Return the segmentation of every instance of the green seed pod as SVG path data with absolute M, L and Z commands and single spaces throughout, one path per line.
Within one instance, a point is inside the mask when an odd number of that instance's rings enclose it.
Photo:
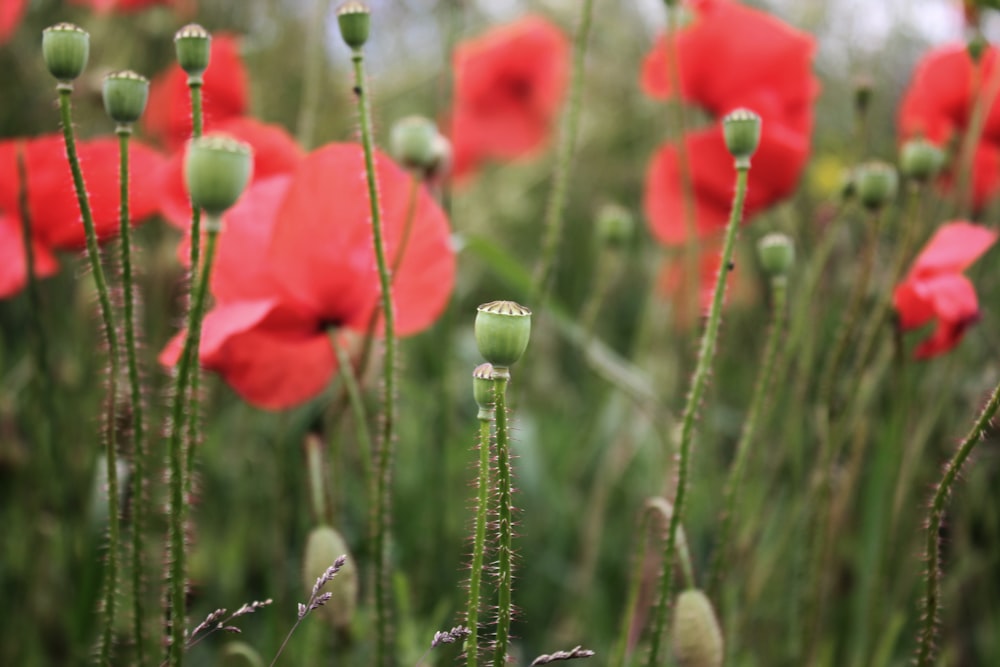
M 759 115 L 752 111 L 744 108 L 739 108 L 726 115 L 723 119 L 723 130 L 726 146 L 737 162 L 737 166 L 749 166 L 749 159 L 757 149 L 760 140 L 762 121 Z
M 913 139 L 904 143 L 900 152 L 900 168 L 903 175 L 907 178 L 920 182 L 927 182 L 938 174 L 945 162 L 945 155 L 943 150 L 925 139 Z
M 859 166 L 856 171 L 855 178 L 858 198 L 862 205 L 871 210 L 876 210 L 881 208 L 892 201 L 896 196 L 898 188 L 898 177 L 896 169 L 889 164 L 879 161 L 870 161 Z
M 723 664 L 724 650 L 723 637 L 712 604 L 703 591 L 696 589 L 688 589 L 679 594 L 675 607 L 672 632 L 674 652 L 680 667 L 719 667 Z
M 393 156 L 406 168 L 425 172 L 434 170 L 441 158 L 440 147 L 435 141 L 439 134 L 437 127 L 431 120 L 421 116 L 410 116 L 402 119 L 393 126 L 390 136 L 390 145 Z
M 757 247 L 758 258 L 762 268 L 769 276 L 776 277 L 787 275 L 793 266 L 795 258 L 795 250 L 793 241 L 787 235 L 780 233 L 770 233 L 761 238 Z
M 359 582 L 357 568 L 354 558 L 350 554 L 346 541 L 336 529 L 326 525 L 313 528 L 308 537 L 303 564 L 302 581 L 306 595 L 310 594 L 318 578 L 342 555 L 349 556 L 337 576 L 323 587 L 322 592 L 332 594 L 330 601 L 315 610 L 334 630 L 346 630 L 350 626 L 357 604 Z
M 493 375 L 493 366 L 489 363 L 483 363 L 475 368 L 473 372 L 473 395 L 479 409 L 477 418 L 481 420 L 492 420 L 495 415 L 492 377 Z
M 365 3 L 358 0 L 348 0 L 339 7 L 337 14 L 342 37 L 346 44 L 353 50 L 361 49 L 369 38 L 370 26 L 370 9 Z
M 199 24 L 192 23 L 181 28 L 175 33 L 174 40 L 176 55 L 179 66 L 191 77 L 200 77 L 209 66 L 211 49 L 211 34 Z
M 974 64 L 978 64 L 989 45 L 989 43 L 982 34 L 981 32 L 977 31 L 975 35 L 969 40 L 966 47 L 970 58 Z
M 43 30 L 42 49 L 44 61 L 51 74 L 61 82 L 69 82 L 75 80 L 85 70 L 89 57 L 89 34 L 77 25 L 63 22 L 52 26 Z
M 870 105 L 873 94 L 873 84 L 871 78 L 864 76 L 859 76 L 854 81 L 854 103 L 855 109 L 858 114 L 865 115 Z
M 219 216 L 239 199 L 251 177 L 253 163 L 251 146 L 225 135 L 215 134 L 191 140 L 188 144 L 184 165 L 185 179 L 192 204 L 202 208 L 211 216 Z
M 512 301 L 493 301 L 479 306 L 475 324 L 475 336 L 480 353 L 486 359 L 497 369 L 505 369 L 517 361 L 523 354 L 529 341 L 531 324 L 531 310 Z
M 602 206 L 598 213 L 596 223 L 596 233 L 600 242 L 608 247 L 619 247 L 626 246 L 633 239 L 635 228 L 635 218 L 629 210 L 617 204 L 610 203 Z
M 228 643 L 223 649 L 219 667 L 264 667 L 265 663 L 256 650 L 246 643 L 237 641 Z
M 103 81 L 102 96 L 106 112 L 111 119 L 120 124 L 132 124 L 140 118 L 147 104 L 149 88 L 149 82 L 147 78 L 130 70 L 109 73 Z

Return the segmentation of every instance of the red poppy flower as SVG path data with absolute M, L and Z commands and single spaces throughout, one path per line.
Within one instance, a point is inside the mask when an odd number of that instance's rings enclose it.
M 966 328 L 977 320 L 979 315 L 978 301 L 973 284 L 961 273 L 989 249 L 997 239 L 997 232 L 966 222 L 950 222 L 939 228 L 918 256 L 906 278 L 894 291 L 894 306 L 899 316 L 900 327 L 904 330 L 914 329 L 936 320 L 937 326 L 933 334 L 919 345 L 915 352 L 917 358 L 927 358 L 949 351 L 959 342 Z
M 793 193 L 808 157 L 813 120 L 813 102 L 820 87 L 810 68 L 816 40 L 771 16 L 729 0 L 691 0 L 694 20 L 678 32 L 672 52 L 677 54 L 681 97 L 719 118 L 738 107 L 753 109 L 763 120 L 761 142 L 753 160 L 745 209 L 745 220 Z M 729 216 L 734 178 L 733 161 L 724 144 L 720 126 L 690 132 L 684 139 L 696 210 L 696 231 L 701 237 L 724 226 Z M 681 244 L 688 238 L 683 215 L 683 198 L 676 145 L 665 145 L 654 155 L 647 175 L 645 201 L 646 215 L 655 234 L 666 244 Z M 678 93 L 670 88 L 666 38 L 661 36 L 643 63 L 642 86 L 647 95 L 664 99 Z
M 262 123 L 250 117 L 230 118 L 217 125 L 214 131 L 225 133 L 249 144 L 253 149 L 253 181 L 260 181 L 276 175 L 292 173 L 303 156 L 303 151 L 285 129 L 280 126 Z M 191 209 L 183 175 L 184 150 L 182 146 L 172 155 L 163 171 L 161 186 L 161 212 L 168 222 L 185 230 L 190 223 Z
M 0 44 L 5 43 L 13 35 L 21 21 L 27 7 L 27 0 L 4 0 L 0 5 Z
M 559 29 L 541 17 L 529 16 L 509 25 L 492 30 L 478 38 L 458 44 L 455 54 L 455 106 L 452 116 L 452 131 L 456 159 L 454 172 L 458 177 L 486 159 L 511 159 L 529 155 L 545 145 L 566 89 L 569 63 L 569 42 Z
M 178 4 L 179 0 L 71 0 L 71 4 L 87 6 L 96 11 L 101 12 L 108 12 L 113 10 L 125 12 L 130 11 L 139 11 L 157 5 L 173 5 Z
M 237 37 L 225 34 L 215 34 L 211 46 L 210 64 L 204 75 L 203 96 L 204 127 L 206 131 L 217 129 L 218 125 L 231 118 L 244 115 L 248 105 L 248 76 L 239 52 L 239 42 Z M 191 135 L 192 127 L 187 74 L 175 63 L 169 70 L 155 77 L 151 84 L 147 109 L 143 119 L 143 125 L 147 133 L 163 142 L 171 150 L 179 148 Z
M 972 63 L 965 45 L 949 45 L 931 51 L 918 63 L 910 85 L 905 94 L 899 111 L 899 127 L 902 138 L 921 136 L 943 147 L 955 145 L 965 133 L 977 97 L 988 92 L 991 82 L 996 76 L 997 50 L 991 46 L 983 52 L 978 68 Z M 994 99 L 985 117 L 982 133 L 975 151 L 973 167 L 973 204 L 977 210 L 982 208 L 1000 189 L 1000 104 Z
M 27 282 L 27 266 L 20 220 L 16 216 L 0 211 L 0 299 L 8 298 L 21 290 Z M 36 277 L 45 277 L 57 273 L 58 263 L 48 249 L 32 240 L 35 263 L 34 269 Z
M 216 371 L 249 403 L 266 409 L 284 409 L 313 398 L 327 385 L 337 366 L 327 330 L 337 326 L 364 332 L 378 307 L 380 289 L 374 254 L 363 155 L 359 145 L 331 144 L 305 156 L 294 173 L 256 182 L 227 217 L 211 284 L 216 306 L 205 318 L 200 355 L 203 366 Z M 386 249 L 390 261 L 399 263 L 392 282 L 398 334 L 414 334 L 429 326 L 444 309 L 454 283 L 455 261 L 445 214 L 422 187 L 418 190 L 414 217 L 405 248 L 401 247 L 413 183 L 412 177 L 380 153 L 377 160 Z M 169 366 L 176 362 L 182 340 L 178 337 L 164 351 L 160 360 Z
M 28 203 L 32 224 L 32 236 L 41 244 L 51 249 L 79 250 L 85 246 L 85 236 L 62 135 L 52 134 L 23 141 L 27 179 Z M 95 228 L 100 241 L 115 236 L 119 230 L 119 150 L 117 137 L 78 141 L 78 153 L 90 199 Z M 130 208 L 133 224 L 137 224 L 155 214 L 158 208 L 157 177 L 164 160 L 158 152 L 133 139 L 130 145 Z M 20 183 L 18 175 L 14 141 L 0 142 L 0 209 L 17 212 Z

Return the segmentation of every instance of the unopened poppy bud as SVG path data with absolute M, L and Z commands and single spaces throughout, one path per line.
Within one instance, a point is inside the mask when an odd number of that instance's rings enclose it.
M 757 246 L 758 259 L 762 268 L 769 276 L 778 277 L 787 275 L 794 264 L 795 256 L 794 244 L 791 238 L 781 233 L 770 233 L 761 238 Z
M 858 198 L 862 205 L 871 210 L 880 209 L 895 198 L 898 188 L 898 177 L 896 169 L 889 164 L 879 161 L 872 161 L 860 165 L 856 171 L 855 178 Z
M 104 79 L 102 91 L 103 102 L 106 112 L 111 119 L 120 124 L 132 124 L 140 118 L 147 104 L 149 88 L 149 79 L 131 70 L 109 73 Z
M 365 3 L 358 0 L 348 0 L 339 7 L 337 14 L 342 37 L 345 42 L 351 49 L 356 50 L 362 48 L 369 38 L 370 26 L 370 9 Z
M 598 212 L 596 230 L 599 240 L 605 245 L 613 247 L 619 247 L 627 245 L 634 236 L 635 222 L 632 213 L 627 209 L 617 204 L 610 203 L 603 206 Z
M 900 154 L 900 168 L 904 176 L 919 182 L 925 182 L 936 176 L 944 164 L 945 158 L 944 151 L 932 143 L 924 139 L 912 139 L 903 144 Z
M 854 99 L 855 111 L 859 114 L 864 115 L 867 111 L 870 105 L 873 94 L 873 84 L 871 78 L 864 76 L 859 76 L 854 81 Z
M 440 148 L 435 141 L 439 134 L 436 125 L 430 120 L 421 116 L 410 116 L 400 120 L 393 126 L 390 137 L 390 143 L 392 154 L 402 165 L 408 168 L 421 171 L 430 171 L 434 169 L 441 158 Z
M 743 108 L 739 108 L 726 115 L 723 119 L 723 131 L 727 149 L 736 160 L 738 166 L 749 166 L 749 159 L 757 149 L 760 139 L 762 122 L 760 116 L 753 111 Z
M 493 419 L 495 413 L 494 408 L 494 401 L 492 377 L 493 377 L 493 366 L 489 363 L 483 363 L 476 367 L 473 372 L 473 395 L 479 409 L 477 418 L 481 420 L 489 420 Z
M 211 216 L 219 216 L 237 201 L 249 182 L 252 171 L 252 151 L 249 145 L 225 135 L 215 134 L 191 140 L 188 144 L 184 165 L 185 179 L 192 204 L 203 209 Z
M 340 533 L 332 527 L 324 525 L 313 528 L 308 537 L 303 564 L 302 581 L 307 597 L 319 583 L 321 592 L 331 594 L 331 598 L 322 606 L 315 611 L 334 629 L 345 629 L 349 627 L 356 609 L 359 585 L 357 567 L 354 559 L 350 554 L 346 541 Z M 347 555 L 347 559 L 335 577 L 323 583 L 324 575 L 335 561 L 342 555 Z
M 63 22 L 52 26 L 43 30 L 42 50 L 45 63 L 51 74 L 61 82 L 69 82 L 74 80 L 85 70 L 89 57 L 89 34 L 77 25 Z
M 721 667 L 724 655 L 723 637 L 712 604 L 703 591 L 696 589 L 687 589 L 678 596 L 674 612 L 673 631 L 673 648 L 679 667 Z
M 989 43 L 982 34 L 983 33 L 977 31 L 975 35 L 969 40 L 966 47 L 970 58 L 973 63 L 978 64 L 989 45 Z
M 474 328 L 477 345 L 482 356 L 486 359 L 499 371 L 507 368 L 518 360 L 523 354 L 529 341 L 531 324 L 531 310 L 512 301 L 494 301 L 479 306 Z
M 856 174 L 854 169 L 846 169 L 842 171 L 839 190 L 839 194 L 842 200 L 847 201 L 856 196 L 857 192 Z
M 209 66 L 211 50 L 211 34 L 199 24 L 192 23 L 183 27 L 175 33 L 174 40 L 176 55 L 179 66 L 191 77 L 200 77 Z
M 220 667 L 264 667 L 265 663 L 256 650 L 249 645 L 243 642 L 228 642 L 223 649 L 220 663 Z

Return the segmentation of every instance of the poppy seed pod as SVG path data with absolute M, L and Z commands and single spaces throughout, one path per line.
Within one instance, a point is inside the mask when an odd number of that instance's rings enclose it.
M 61 82 L 69 82 L 75 79 L 85 70 L 89 57 L 89 34 L 77 25 L 63 22 L 52 26 L 43 31 L 42 47 L 43 57 L 46 65 L 52 75 Z
M 404 167 L 421 171 L 433 171 L 442 158 L 439 146 L 436 141 L 439 133 L 435 124 L 427 118 L 420 116 L 408 116 L 395 123 L 391 131 L 390 142 L 392 154 Z
M 306 592 L 312 591 L 317 582 L 337 559 L 344 554 L 348 556 L 335 578 L 320 586 L 324 593 L 331 593 L 331 598 L 324 605 L 317 608 L 317 612 L 333 629 L 345 629 L 349 627 L 356 609 L 359 585 L 357 567 L 354 559 L 350 555 L 346 541 L 337 530 L 329 526 L 323 525 L 313 528 L 308 537 L 303 561 L 302 582 Z
M 147 104 L 149 89 L 149 79 L 131 70 L 109 73 L 104 80 L 102 90 L 102 95 L 105 111 L 111 119 L 120 124 L 132 124 L 140 118 Z
M 795 250 L 793 241 L 787 235 L 780 233 L 770 233 L 761 238 L 757 246 L 758 259 L 762 268 L 769 276 L 778 277 L 787 275 L 793 266 L 795 258 Z
M 896 169 L 889 164 L 879 161 L 872 161 L 860 165 L 855 172 L 855 181 L 859 200 L 864 207 L 870 210 L 878 210 L 893 200 L 896 196 L 898 188 L 898 175 Z
M 193 205 L 203 209 L 211 216 L 219 216 L 237 201 L 248 184 L 252 171 L 252 151 L 249 145 L 225 135 L 215 134 L 191 140 L 188 145 L 184 163 L 185 181 Z
M 680 667 L 719 667 L 723 664 L 724 650 L 723 637 L 711 602 L 703 591 L 696 589 L 687 589 L 678 596 L 674 612 L 674 619 L 672 632 L 674 652 Z
M 174 40 L 176 55 L 179 66 L 191 77 L 199 77 L 209 67 L 211 51 L 211 34 L 199 24 L 192 23 L 183 27 L 175 33 Z
M 858 114 L 865 114 L 869 108 L 873 94 L 873 84 L 871 78 L 867 76 L 859 76 L 854 81 L 854 103 L 855 109 Z
M 476 367 L 473 372 L 473 395 L 479 409 L 477 418 L 481 420 L 489 420 L 493 419 L 495 413 L 494 408 L 494 401 L 492 377 L 493 375 L 493 366 L 489 363 L 483 363 Z
M 605 245 L 612 247 L 621 247 L 627 245 L 634 236 L 635 222 L 633 215 L 629 210 L 617 204 L 605 204 L 598 212 L 596 230 L 599 240 Z
M 523 354 L 529 341 L 531 324 L 531 310 L 512 301 L 494 301 L 479 306 L 475 323 L 475 337 L 480 353 L 498 370 L 505 369 L 517 361 Z
M 738 166 L 749 165 L 749 159 L 756 150 L 760 142 L 762 121 L 760 116 L 753 111 L 743 108 L 739 108 L 726 115 L 723 119 L 723 130 L 726 146 L 731 155 L 736 159 Z
M 943 150 L 934 144 L 924 139 L 914 139 L 906 142 L 901 147 L 899 163 L 902 174 L 907 178 L 920 182 L 925 182 L 936 176 L 944 165 L 945 157 Z
M 357 50 L 363 47 L 369 38 L 370 28 L 370 9 L 365 3 L 358 0 L 349 0 L 341 5 L 337 12 L 338 20 L 343 40 L 352 50 Z

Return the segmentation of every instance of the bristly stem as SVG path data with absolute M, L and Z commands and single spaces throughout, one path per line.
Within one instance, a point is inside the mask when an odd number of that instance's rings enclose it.
M 673 571 L 679 528 L 681 524 L 687 492 L 687 477 L 693 443 L 696 414 L 704 392 L 714 357 L 723 304 L 728 269 L 734 249 L 737 228 L 742 215 L 748 180 L 749 160 L 736 161 L 736 182 L 734 199 L 725 235 L 719 271 L 716 281 L 710 310 L 699 348 L 698 360 L 682 417 L 680 447 L 677 469 L 677 485 L 672 505 L 673 509 L 666 538 L 659 593 L 654 613 L 654 620 L 649 657 L 646 665 L 653 667 L 657 665 L 661 641 L 667 622 L 667 612 L 672 595 Z
M 361 48 L 353 48 L 352 58 L 360 116 L 361 132 L 372 224 L 373 241 L 381 289 L 381 305 L 384 321 L 385 354 L 383 377 L 383 407 L 382 428 L 375 470 L 377 491 L 374 500 L 375 533 L 374 537 L 375 565 L 376 643 L 376 667 L 390 665 L 393 641 L 389 631 L 388 541 L 390 526 L 390 488 L 392 451 L 394 446 L 395 412 L 395 319 L 391 291 L 391 279 L 384 246 L 381 211 L 376 174 L 369 92 L 365 75 L 363 52 Z
M 133 602 L 133 642 L 135 646 L 135 661 L 137 665 L 145 664 L 143 628 L 145 624 L 143 597 L 143 534 L 145 511 L 144 491 L 145 477 L 145 429 L 142 393 L 138 366 L 135 327 L 135 301 L 131 255 L 131 234 L 129 200 L 129 144 L 132 128 L 130 124 L 120 124 L 116 130 L 119 137 L 120 228 L 125 341 L 130 391 L 133 460 L 132 481 L 132 534 L 131 555 Z
M 544 301 L 550 286 L 563 227 L 565 203 L 580 117 L 586 52 L 591 30 L 594 0 L 582 0 L 580 20 L 575 37 L 569 99 L 563 113 L 558 142 L 553 186 L 550 191 L 546 206 L 545 221 L 545 233 L 542 250 L 542 255 L 536 268 L 532 289 L 532 302 L 539 303 Z
M 71 98 L 72 84 L 60 82 L 57 86 L 64 140 L 85 232 L 87 254 L 97 290 L 105 340 L 108 347 L 110 374 L 105 429 L 106 470 L 108 478 L 109 540 L 103 609 L 104 613 L 99 662 L 103 665 L 111 665 L 111 648 L 116 620 L 116 600 L 118 584 L 118 555 L 120 546 L 119 493 L 117 473 L 116 420 L 117 388 L 119 369 L 119 352 L 115 322 L 108 287 L 103 268 L 92 213 L 78 156 L 72 124 Z
M 937 627 L 937 616 L 940 604 L 941 555 L 940 550 L 940 530 L 947 501 L 954 483 L 964 463 L 975 447 L 982 439 L 1000 404 L 1000 385 L 998 385 L 972 427 L 947 465 L 943 475 L 935 490 L 928 512 L 924 558 L 926 562 L 925 587 L 922 603 L 923 618 L 918 640 L 917 667 L 930 667 L 934 664 L 935 642 Z
M 476 517 L 469 585 L 466 618 L 466 627 L 471 631 L 465 642 L 466 667 L 476 667 L 479 655 L 478 634 L 478 616 L 480 605 L 480 585 L 484 562 L 484 552 L 490 481 L 490 458 L 491 428 L 489 419 L 479 418 L 479 462 Z
M 194 337 L 191 349 L 195 358 L 188 362 L 192 365 L 190 383 L 186 390 L 188 394 L 188 409 L 186 413 L 185 464 L 184 487 L 185 494 L 190 496 L 192 489 L 194 450 L 199 443 L 200 415 L 200 365 L 197 358 L 200 342 L 200 327 L 193 332 Z M 191 269 L 189 287 L 189 309 L 194 300 L 194 292 L 201 260 L 201 210 L 192 204 L 189 257 Z M 188 77 L 192 114 L 192 138 L 200 138 L 203 134 L 203 119 L 202 96 L 203 80 L 201 75 Z
M 186 510 L 184 478 L 185 456 L 183 445 L 183 416 L 185 404 L 185 388 L 189 387 L 193 367 L 197 365 L 197 349 L 194 344 L 202 323 L 212 265 L 215 253 L 220 223 L 217 219 L 209 218 L 206 222 L 207 240 L 202 267 L 195 273 L 198 277 L 187 319 L 187 334 L 184 339 L 184 346 L 180 355 L 171 415 L 171 426 L 168 453 L 170 470 L 169 499 L 169 547 L 170 551 L 169 584 L 170 637 L 168 643 L 169 667 L 180 667 L 183 661 L 184 645 L 186 574 L 186 560 L 184 531 Z
M 493 667 L 506 667 L 511 617 L 512 565 L 512 515 L 510 451 L 506 401 L 506 390 L 510 370 L 494 367 L 493 386 L 495 406 L 495 430 L 497 458 L 498 532 L 498 563 L 497 568 L 498 588 L 496 637 Z

